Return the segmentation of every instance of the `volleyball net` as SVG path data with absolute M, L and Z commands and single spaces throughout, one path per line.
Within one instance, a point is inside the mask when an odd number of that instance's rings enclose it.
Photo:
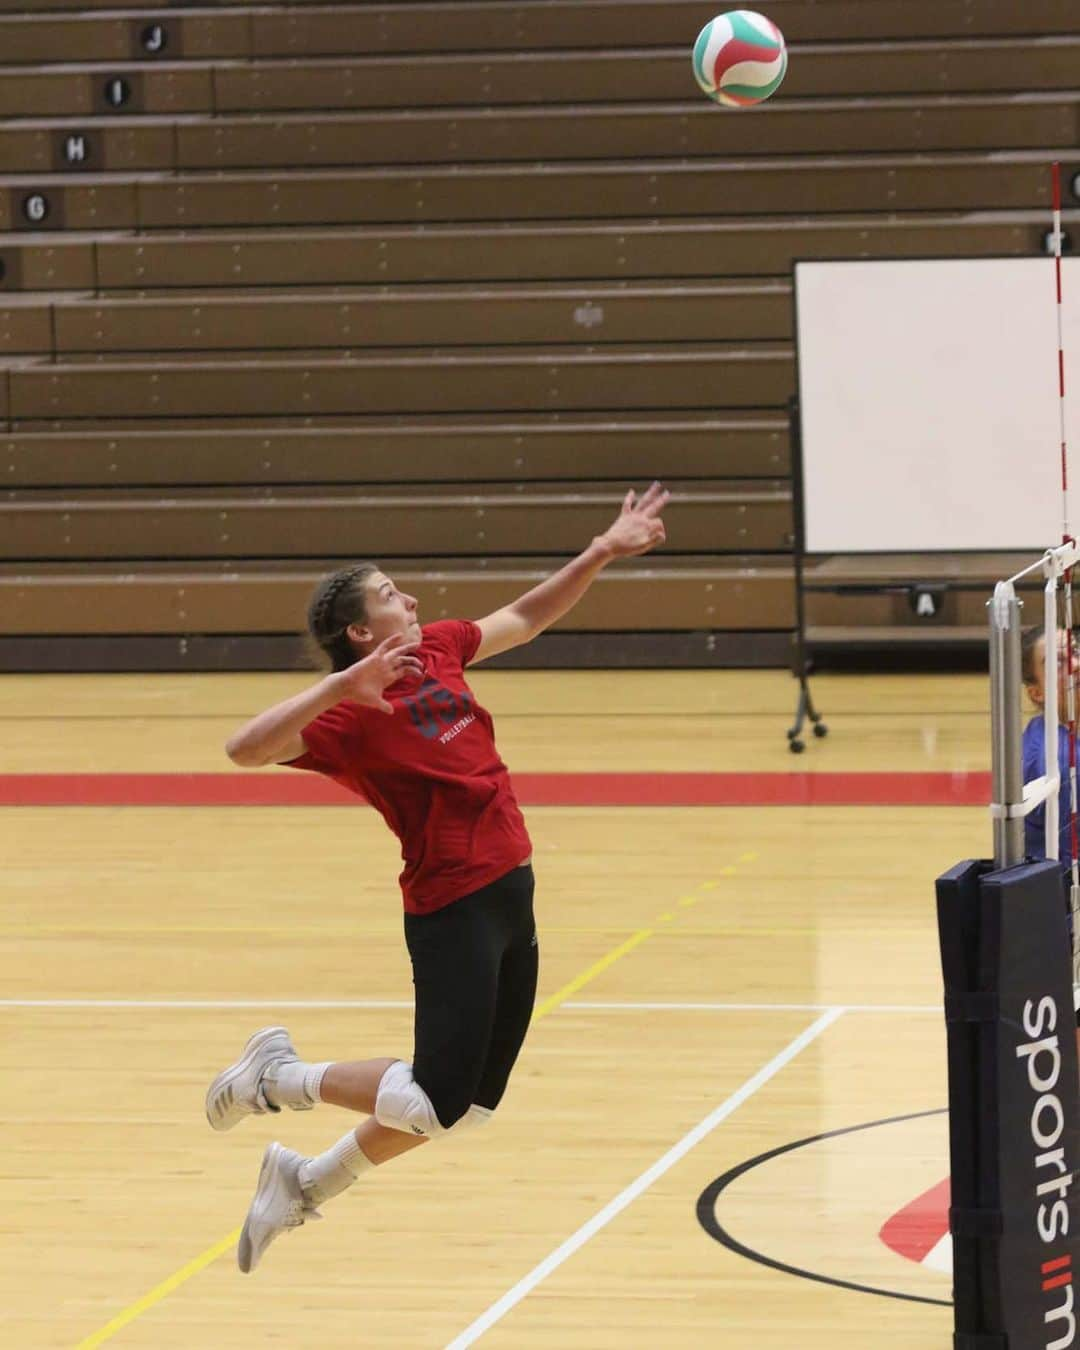
M 1072 1279 L 1080 1257 L 1080 1212 L 1072 1183 L 1080 1165 L 1080 1085 L 1074 1005 L 1074 961 L 1068 899 L 1075 905 L 1075 861 L 1063 866 L 1060 798 L 1063 781 L 1072 782 L 1067 839 L 1075 841 L 1075 733 L 1063 772 L 1060 744 L 1063 710 L 1075 720 L 1075 658 L 1072 651 L 1070 572 L 1080 553 L 1070 540 L 1015 576 L 996 585 L 989 607 L 991 688 L 993 859 L 961 862 L 937 880 L 937 905 L 947 1027 L 951 1192 L 950 1220 L 954 1276 L 954 1350 L 1065 1350 L 1078 1344 Z M 1025 784 L 1021 701 L 1022 607 L 1015 584 L 1041 568 L 1044 578 L 1041 636 L 1045 647 L 1042 772 Z M 1040 808 L 1044 813 L 1041 848 L 1028 848 L 1024 824 Z
M 1070 538 L 1009 579 L 998 582 L 988 606 L 991 707 L 993 852 L 997 868 L 1013 867 L 1028 855 L 1061 861 L 1067 869 L 1069 904 L 1073 922 L 1074 952 L 1080 953 L 1080 927 L 1077 923 L 1080 888 L 1077 797 L 1077 650 L 1073 626 L 1072 571 L 1080 560 L 1080 546 Z M 1024 646 L 1028 648 L 1028 678 L 1042 690 L 1041 774 L 1025 782 L 1021 691 L 1024 680 Z M 1018 583 L 1040 571 L 1044 579 L 1041 621 L 1023 629 L 1023 603 L 1015 591 Z M 1030 847 L 1031 832 L 1024 827 L 1028 817 L 1039 810 L 1043 815 L 1042 838 L 1035 847 Z M 1080 956 L 1073 955 L 1074 984 L 1080 985 Z M 1063 795 L 1067 819 L 1062 821 Z
M 1080 1187 L 1072 1186 L 1080 1165 L 1080 1072 L 1078 1068 L 1076 996 L 1080 981 L 1077 864 L 1077 669 L 1072 608 L 1072 577 L 1080 552 L 1069 528 L 1061 274 L 1060 171 L 1055 164 L 1053 177 L 1063 541 L 1020 572 L 996 585 L 988 607 L 991 702 L 993 860 L 962 861 L 937 880 L 936 892 L 947 1032 L 955 1350 L 1066 1350 L 1079 1344 L 1073 1281 L 1080 1256 Z M 1041 755 L 1027 755 L 1031 775 L 1026 784 L 1022 703 L 1025 657 L 1029 682 L 1042 698 Z M 1017 584 L 1043 575 L 1042 620 L 1025 643 Z

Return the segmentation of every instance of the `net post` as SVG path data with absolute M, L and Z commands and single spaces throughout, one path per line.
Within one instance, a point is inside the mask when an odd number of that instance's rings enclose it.
M 997 870 L 1017 865 L 1024 857 L 1023 785 L 1020 716 L 1021 655 L 1020 613 L 1021 603 L 1010 580 L 997 583 L 989 607 L 990 638 L 991 718 L 994 861 Z

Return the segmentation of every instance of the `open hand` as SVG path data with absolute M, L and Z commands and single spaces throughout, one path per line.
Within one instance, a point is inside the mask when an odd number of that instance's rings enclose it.
M 383 697 L 383 690 L 408 674 L 423 675 L 423 666 L 415 654 L 420 641 L 409 641 L 403 633 L 397 633 L 387 638 L 365 657 L 339 673 L 338 678 L 342 698 L 348 698 L 364 706 L 374 707 L 387 714 L 393 714 L 393 705 Z
M 671 495 L 659 482 L 655 482 L 637 499 L 633 489 L 627 493 L 619 515 L 601 538 L 616 557 L 628 557 L 645 553 L 665 541 L 666 534 L 661 514 Z

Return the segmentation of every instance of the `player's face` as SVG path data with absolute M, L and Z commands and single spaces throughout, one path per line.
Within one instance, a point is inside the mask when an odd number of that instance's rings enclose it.
M 371 635 L 368 645 L 375 646 L 390 636 L 400 633 L 412 640 L 419 640 L 420 629 L 417 617 L 417 602 L 415 598 L 398 588 L 391 578 L 381 572 L 375 572 L 368 578 L 366 601 L 367 618 L 365 627 Z
M 1058 716 L 1061 721 L 1068 719 L 1068 651 L 1065 631 L 1060 631 L 1058 635 Z M 1039 638 L 1032 652 L 1034 679 L 1028 690 L 1033 703 L 1041 710 L 1045 701 L 1045 638 Z M 1080 693 L 1080 656 L 1075 638 L 1073 644 L 1073 676 L 1074 686 Z

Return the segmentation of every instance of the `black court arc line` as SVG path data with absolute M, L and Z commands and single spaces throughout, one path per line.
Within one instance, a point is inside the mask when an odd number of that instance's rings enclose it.
M 795 1141 L 770 1150 L 739 1164 L 710 1183 L 698 1198 L 696 1209 L 698 1221 L 707 1234 L 731 1251 L 767 1267 L 805 1279 L 878 1296 L 952 1308 L 952 1301 L 877 1288 L 817 1273 L 784 1263 L 755 1250 L 738 1241 L 716 1219 L 715 1209 L 718 1198 L 729 1185 L 745 1173 L 762 1164 L 786 1153 L 828 1139 L 881 1126 L 948 1113 L 946 1107 L 891 1117 L 822 1133 Z

